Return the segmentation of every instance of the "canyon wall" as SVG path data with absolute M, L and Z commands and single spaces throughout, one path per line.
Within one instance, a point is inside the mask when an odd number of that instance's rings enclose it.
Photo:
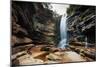
M 74 41 L 83 42 L 87 42 L 89 46 L 90 45 L 92 45 L 90 44 L 95 45 L 96 31 L 96 27 L 95 29 L 96 25 L 96 12 L 95 14 L 96 7 L 94 6 L 87 6 L 83 5 L 85 6 L 77 5 L 70 5 L 70 6 L 67 10 L 68 18 L 67 23 L 68 21 L 68 25 L 67 26 L 69 30 L 68 29 L 69 37 L 70 42 Z
M 49 3 L 45 4 L 47 3 L 37 3 L 27 2 L 23 2 L 13 1 L 12 4 L 12 13 L 11 17 L 12 19 L 12 23 L 11 27 L 12 25 L 11 29 L 12 27 L 11 42 L 12 50 L 12 54 L 14 54 L 21 51 L 27 50 L 31 47 L 37 45 L 55 45 L 56 43 L 55 34 L 56 30 L 55 32 L 55 26 L 56 22 L 55 24 L 56 20 L 52 17 L 55 16 L 52 14 L 54 14 L 52 10 L 49 9 Z

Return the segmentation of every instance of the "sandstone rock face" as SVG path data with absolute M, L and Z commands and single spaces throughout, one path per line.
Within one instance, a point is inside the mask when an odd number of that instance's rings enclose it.
M 28 65 L 39 64 L 43 64 L 43 61 L 39 59 L 35 59 L 31 56 L 29 55 L 25 55 L 23 56 L 18 58 L 20 66 L 21 65 Z
M 12 36 L 12 46 L 15 46 L 17 44 L 21 44 L 26 43 L 27 44 L 28 43 L 32 43 L 32 40 L 31 39 L 26 37 L 22 38 L 19 38 L 15 36 Z
M 87 61 L 81 57 L 81 56 L 74 52 L 70 51 L 68 52 L 66 52 L 68 58 L 70 58 L 70 61 L 68 62 L 78 62 Z
M 46 9 L 46 4 L 38 3 L 29 3 L 29 4 L 25 2 L 18 2 L 14 1 L 13 3 L 12 1 L 12 33 L 11 40 L 12 54 L 15 54 L 19 52 L 20 53 L 22 51 L 26 51 L 33 46 L 35 46 L 39 44 L 45 43 L 46 45 L 50 44 L 54 45 L 55 43 L 54 36 L 55 38 L 55 27 L 54 29 L 55 25 L 53 17 L 52 19 L 53 16 L 52 11 L 47 8 Z
M 86 38 L 87 38 L 87 42 L 89 43 L 93 43 L 91 44 L 95 43 L 95 31 L 96 19 L 95 8 L 97 7 L 93 6 L 83 6 L 79 5 L 81 6 L 77 5 L 79 6 L 75 5 L 72 5 L 68 8 L 67 12 L 69 17 L 67 23 L 68 21 L 68 26 L 67 24 L 69 31 L 68 33 L 70 34 L 69 39 L 70 40 L 78 41 L 82 42 L 83 41 L 84 43 L 85 39 Z
M 61 60 L 61 57 L 56 55 L 57 54 L 50 53 L 50 54 L 45 57 L 51 60 Z
M 17 2 L 13 2 L 12 13 L 13 14 L 12 17 L 12 35 L 13 35 L 12 39 L 14 39 L 11 41 L 15 42 L 16 39 L 17 42 L 21 41 L 19 42 L 24 42 L 21 40 L 25 40 L 26 43 L 28 41 L 29 42 L 42 43 L 55 44 L 55 39 L 54 41 L 55 33 L 55 20 L 53 19 L 53 15 L 52 11 L 48 9 L 46 4 L 38 3 L 29 3 L 29 4 L 25 2 L 21 3 Z M 26 5 L 23 5 L 24 4 Z

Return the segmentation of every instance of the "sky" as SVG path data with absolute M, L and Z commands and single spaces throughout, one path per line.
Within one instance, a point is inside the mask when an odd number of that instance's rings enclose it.
M 65 14 L 67 9 L 69 6 L 70 5 L 62 4 L 51 4 L 52 8 L 51 10 L 58 12 L 56 13 L 60 15 L 61 15 Z

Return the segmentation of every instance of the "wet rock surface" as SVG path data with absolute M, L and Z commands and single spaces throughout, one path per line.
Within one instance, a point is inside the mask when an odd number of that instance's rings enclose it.
M 18 63 L 14 63 L 17 65 L 21 64 L 19 65 L 24 65 L 39 64 L 45 64 L 54 63 L 58 63 L 73 62 L 82 62 L 87 60 L 82 57 L 82 56 L 75 52 L 71 51 L 65 51 L 67 50 L 63 51 L 64 50 L 59 49 L 60 51 L 53 52 L 47 51 L 41 51 L 41 49 L 40 48 L 42 47 L 37 47 L 39 48 L 35 47 L 32 47 L 31 50 L 28 50 L 32 53 L 26 52 L 28 51 L 24 52 L 26 51 L 22 52 L 21 52 L 16 55 L 16 54 L 11 57 L 15 58 L 16 56 L 18 57 L 12 61 L 14 62 L 17 61 L 20 63 L 16 64 Z M 25 53 L 24 54 L 24 55 L 21 54 Z M 17 55 L 22 55 L 20 56 Z

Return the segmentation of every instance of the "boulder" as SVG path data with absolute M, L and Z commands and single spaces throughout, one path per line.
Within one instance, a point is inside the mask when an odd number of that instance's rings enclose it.
M 53 53 L 51 53 L 45 57 L 48 58 L 50 60 L 59 60 L 63 59 L 59 56 Z
M 39 59 L 35 59 L 31 56 L 30 55 L 27 55 L 23 56 L 19 58 L 18 57 L 19 63 L 19 65 L 28 65 L 39 64 L 43 64 L 43 61 Z

